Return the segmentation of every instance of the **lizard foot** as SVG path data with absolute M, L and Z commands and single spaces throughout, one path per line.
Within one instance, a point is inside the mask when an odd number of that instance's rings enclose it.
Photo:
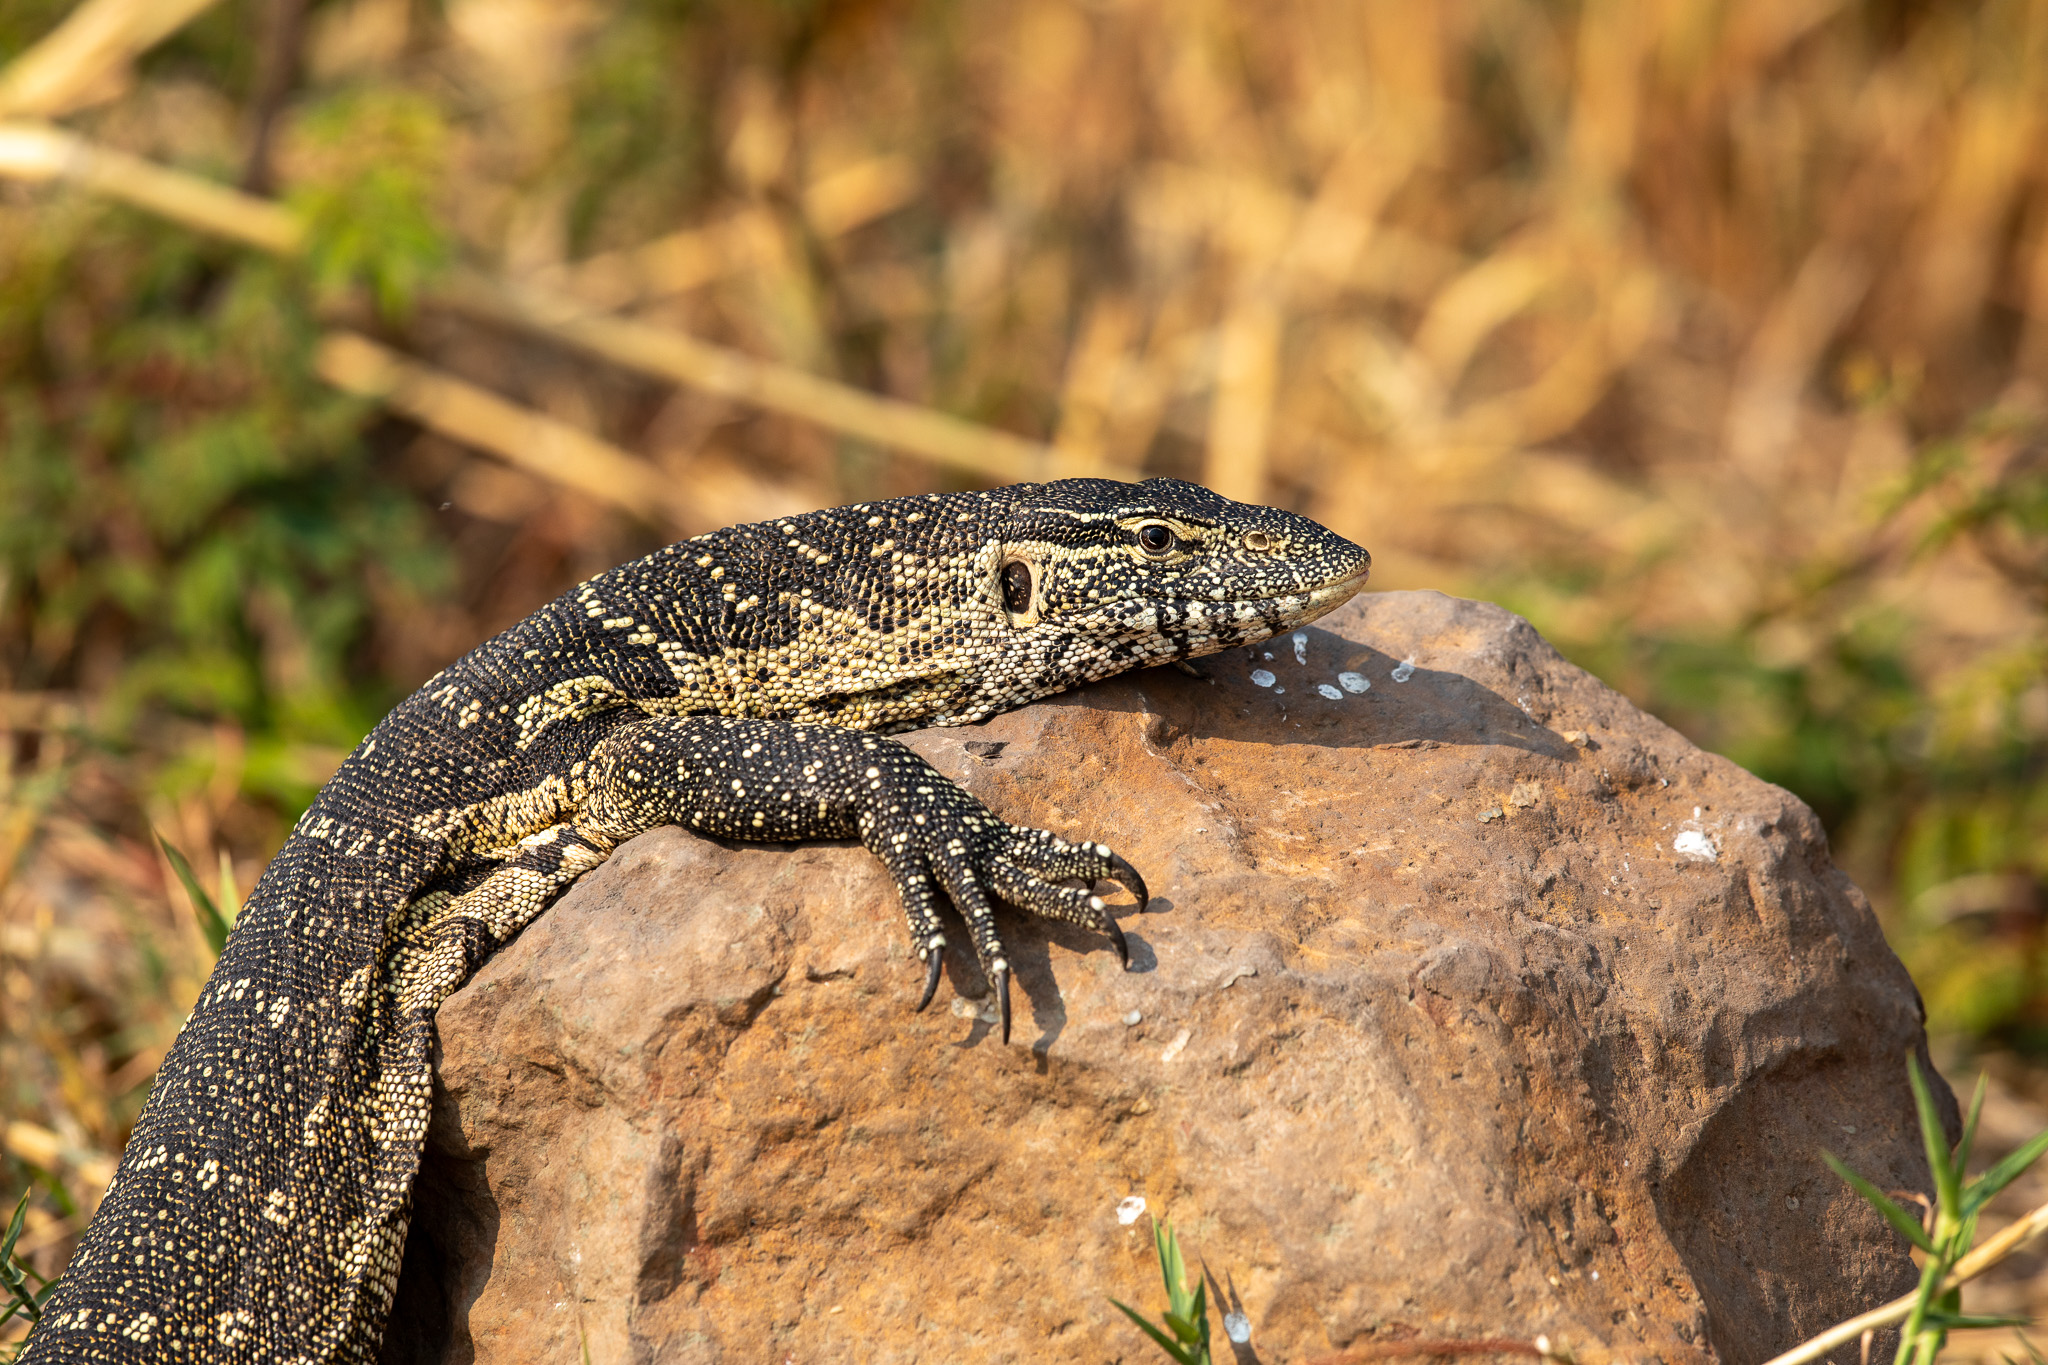
M 916 951 L 927 970 L 917 1009 L 924 1010 L 936 995 L 947 938 L 940 911 L 949 900 L 965 921 L 971 946 L 996 995 L 1003 1041 L 1008 1042 L 1012 1024 L 1009 989 L 1012 972 L 996 924 L 994 905 L 998 901 L 1030 913 L 1096 930 L 1109 938 L 1126 971 L 1131 963 L 1127 941 L 1094 884 L 1114 881 L 1129 890 L 1142 909 L 1150 897 L 1142 877 L 1130 863 L 1104 844 L 1069 841 L 1048 831 L 1007 824 L 949 781 L 931 774 L 889 812 L 894 830 L 885 834 L 873 827 L 863 833 L 898 883 Z

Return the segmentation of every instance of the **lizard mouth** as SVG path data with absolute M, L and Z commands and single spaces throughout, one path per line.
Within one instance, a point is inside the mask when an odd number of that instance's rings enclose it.
M 1238 605 L 1260 614 L 1269 614 L 1277 610 L 1284 619 L 1283 626 L 1298 625 L 1317 618 L 1340 606 L 1364 588 L 1370 574 L 1370 560 L 1368 556 L 1361 565 L 1349 574 L 1318 584 L 1298 587 L 1262 598 L 1246 600 Z
M 1309 606 L 1316 609 L 1315 614 L 1320 615 L 1351 598 L 1364 588 L 1371 572 L 1369 557 L 1365 563 L 1350 575 L 1309 590 L 1304 596 Z
M 1264 640 L 1318 619 L 1339 607 L 1363 589 L 1369 575 L 1369 562 L 1352 573 L 1322 583 L 1304 585 L 1258 598 L 1215 600 L 1192 599 L 1158 604 L 1156 621 L 1169 621 L 1180 630 L 1192 630 L 1204 639 L 1188 657 Z

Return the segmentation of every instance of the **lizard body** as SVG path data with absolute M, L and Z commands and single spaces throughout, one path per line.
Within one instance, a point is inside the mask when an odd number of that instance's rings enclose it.
M 887 734 L 922 726 L 966 724 L 1093 678 L 1260 640 L 1331 610 L 1362 587 L 1370 556 L 1309 520 L 1172 481 L 1069 481 L 856 505 L 701 535 L 589 580 L 437 674 L 379 724 L 324 787 L 262 876 L 159 1074 L 109 1190 L 21 1359 L 28 1365 L 59 1361 L 368 1361 L 375 1358 L 396 1282 L 431 1098 L 433 1012 L 494 951 L 625 839 L 666 822 L 737 840 L 862 839 L 897 881 L 931 1001 L 946 940 L 944 909 L 957 908 L 1009 1028 L 1008 974 L 992 900 L 1122 937 L 1089 884 L 1115 878 L 1145 898 L 1138 874 L 1104 845 L 1008 825 Z

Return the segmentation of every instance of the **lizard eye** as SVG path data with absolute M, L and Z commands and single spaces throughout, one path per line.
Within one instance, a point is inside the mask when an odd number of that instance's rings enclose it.
M 1146 554 L 1153 557 L 1162 557 L 1171 552 L 1176 544 L 1176 538 L 1171 528 L 1163 523 L 1151 522 L 1139 527 L 1137 533 L 1139 544 Z
M 1022 615 L 1029 611 L 1033 594 L 1033 577 L 1030 565 L 1022 560 L 1012 560 L 1003 565 L 1000 576 L 1004 606 L 1010 613 Z

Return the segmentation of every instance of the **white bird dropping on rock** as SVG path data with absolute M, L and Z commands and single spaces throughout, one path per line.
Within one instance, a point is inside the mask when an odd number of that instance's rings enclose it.
M 1334 701 L 1342 700 L 1344 695 L 1337 687 L 1325 683 L 1318 685 L 1317 690 L 1326 699 Z
M 1308 636 L 1301 632 L 1296 632 L 1291 637 L 1295 656 L 1297 663 L 1305 665 L 1307 661 Z
M 1370 681 L 1358 672 L 1347 671 L 1337 674 L 1337 682 L 1345 691 L 1355 694 L 1362 694 L 1370 690 Z
M 1411 656 L 1394 667 L 1390 675 L 1393 681 L 1399 683 L 1405 683 L 1411 679 L 1415 671 L 1416 666 L 1414 658 Z
M 1713 862 L 1718 860 L 1718 850 L 1708 835 L 1698 829 L 1688 829 L 1680 832 L 1673 841 L 1673 849 L 1683 856 L 1698 861 Z
M 1224 1325 L 1226 1334 L 1233 1343 L 1243 1344 L 1249 1341 L 1251 1333 L 1251 1327 L 1247 1316 L 1240 1311 L 1231 1311 L 1224 1316 Z
M 1116 1215 L 1120 1224 L 1126 1226 L 1133 1224 L 1145 1211 L 1147 1206 L 1145 1198 L 1140 1195 L 1132 1195 L 1123 1199 L 1116 1207 Z
M 1267 669 L 1254 669 L 1250 675 L 1250 679 L 1254 684 L 1263 688 L 1272 687 L 1276 681 L 1276 675 Z

